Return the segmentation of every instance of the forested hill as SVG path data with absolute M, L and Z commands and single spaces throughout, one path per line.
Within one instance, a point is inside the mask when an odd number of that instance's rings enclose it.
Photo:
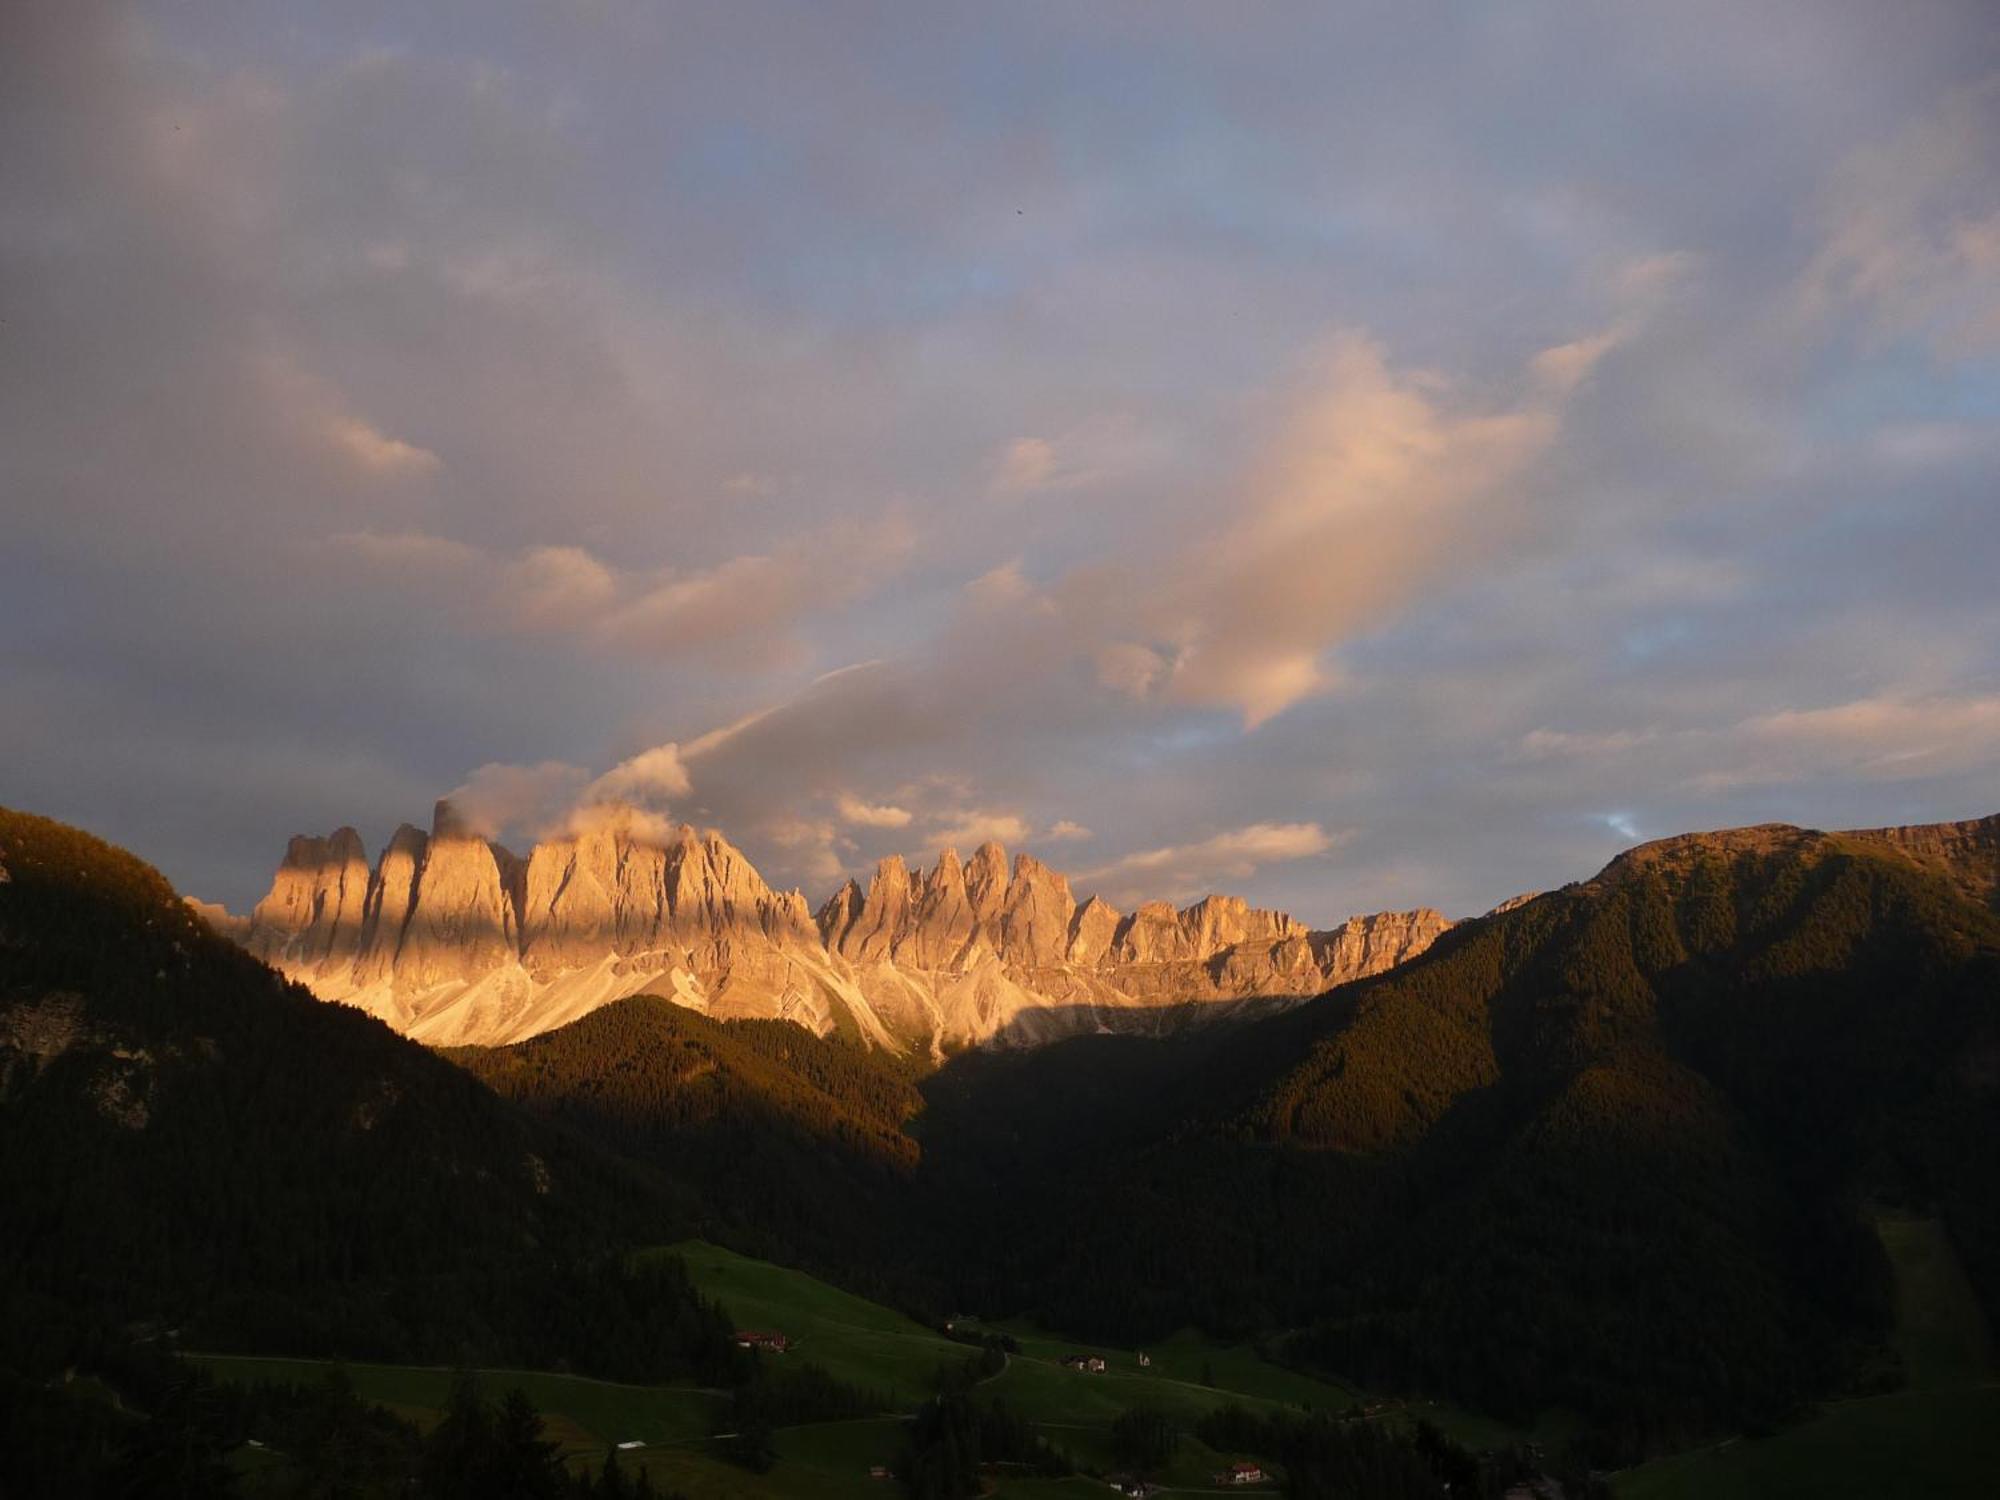
M 445 1054 L 523 1109 L 592 1137 L 684 1187 L 701 1208 L 702 1232 L 748 1249 L 829 1270 L 857 1291 L 885 1292 L 904 1301 L 936 1283 L 910 1254 L 921 1231 L 912 1187 L 920 1153 L 906 1127 L 922 1105 L 910 1062 L 816 1035 L 786 1020 L 715 1021 L 668 1000 L 647 994 L 604 1007 L 565 1027 L 505 1048 L 457 1048 Z M 897 1266 L 894 1278 L 875 1269 Z
M 0 1240 L 0 1363 L 29 1373 L 146 1329 L 178 1328 L 187 1343 L 354 1355 L 580 1359 L 586 1364 L 700 1363 L 724 1347 L 718 1319 L 670 1276 L 638 1279 L 599 1264 L 620 1244 L 668 1239 L 695 1219 L 642 1171 L 512 1108 L 463 1072 L 355 1010 L 324 1004 L 207 930 L 152 868 L 91 836 L 49 820 L 0 809 L 0 1196 L 9 1230 Z
M 1195 1314 L 1218 1327 L 1312 1326 L 1292 1347 L 1348 1374 L 1447 1392 L 1503 1414 L 1567 1405 L 1602 1433 L 1609 1457 L 1781 1417 L 1798 1402 L 1864 1378 L 1888 1319 L 1889 1277 L 1865 1214 L 1876 1203 L 1936 1206 L 1961 1247 L 1989 1309 L 2000 1300 L 2000 920 L 1942 875 L 1876 840 L 1767 828 L 1673 840 L 1625 855 L 1598 878 L 1455 930 L 1419 961 L 1242 1030 L 1204 1053 L 1155 1051 L 1146 1095 L 1111 1113 L 1145 1112 L 1149 1138 L 1094 1150 L 1087 1126 L 1071 1137 L 1060 1174 L 1046 1155 L 1000 1189 L 1028 1241 L 977 1296 L 1026 1305 L 1057 1324 L 1148 1337 Z M 1060 1048 L 1007 1068 L 1007 1089 L 1022 1101 L 1074 1070 Z M 956 1104 L 992 1132 L 995 1099 Z

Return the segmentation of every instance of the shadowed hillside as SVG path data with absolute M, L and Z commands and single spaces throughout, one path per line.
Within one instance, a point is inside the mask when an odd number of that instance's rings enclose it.
M 208 930 L 152 868 L 99 840 L 53 821 L 0 809 L 0 1196 L 11 1228 L 0 1245 L 1 1361 L 27 1373 L 56 1367 L 147 1330 L 174 1329 L 188 1345 L 452 1360 L 473 1353 L 642 1373 L 707 1366 L 728 1356 L 716 1319 L 667 1268 L 631 1276 L 611 1256 L 621 1242 L 658 1239 L 692 1218 L 641 1171 L 519 1113 L 456 1068 L 355 1010 L 324 1004 Z
M 904 1259 L 917 1232 L 913 1185 L 920 1149 L 905 1128 L 921 1105 L 910 1065 L 894 1056 L 816 1036 L 789 1021 L 716 1021 L 650 994 L 614 1003 L 558 1030 L 506 1048 L 458 1048 L 445 1054 L 528 1112 L 582 1132 L 672 1181 L 695 1203 L 705 1228 L 747 1247 L 841 1269 L 850 1284 L 912 1296 L 927 1279 Z M 894 1276 L 875 1269 L 887 1260 L 900 1267 Z
M 1673 840 L 1625 855 L 1596 879 L 1455 930 L 1416 963 L 1246 1028 L 1199 1052 L 1124 1042 L 1100 1076 L 1133 1080 L 1076 1111 L 1061 1150 L 1025 1148 L 1020 1172 L 985 1151 L 1028 1246 L 972 1296 L 1033 1309 L 1054 1324 L 1147 1338 L 1193 1318 L 1225 1331 L 1308 1323 L 1292 1351 L 1363 1380 L 1447 1391 L 1504 1415 L 1568 1406 L 1606 1434 L 1605 1452 L 1641 1452 L 1723 1426 L 1765 1423 L 1858 1376 L 1887 1335 L 1890 1277 L 1861 1209 L 1868 1200 L 1938 1206 L 1990 1308 L 2000 1297 L 2000 1172 L 1992 1158 L 2000 1064 L 2000 924 L 1949 880 L 1875 841 L 1771 827 Z M 1078 1091 L 1076 1042 L 1018 1063 L 1006 1091 L 1021 1101 Z M 962 1105 L 988 1143 L 1004 1132 L 994 1090 Z

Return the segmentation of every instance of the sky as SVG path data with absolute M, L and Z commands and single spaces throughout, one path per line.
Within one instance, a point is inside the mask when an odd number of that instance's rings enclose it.
M 882 857 L 1001 839 L 1120 904 L 1226 889 L 1314 922 L 1425 903 L 1456 917 L 1588 874 L 1637 840 L 1766 820 L 1840 829 L 2000 812 L 2000 22 L 1985 0 L 1676 0 L 1676 4 L 868 3 L 100 4 L 12 0 L 0 20 L 0 802 L 74 821 L 151 859 L 185 891 L 247 909 L 292 833 L 355 825 L 372 852 L 442 795 L 517 849 L 617 802 L 726 833 L 774 883 L 820 898 Z

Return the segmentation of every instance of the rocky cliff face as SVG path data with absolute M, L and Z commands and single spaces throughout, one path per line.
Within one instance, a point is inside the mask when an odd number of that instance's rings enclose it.
M 988 843 L 962 867 L 955 851 L 946 850 L 929 872 L 911 872 L 898 857 L 882 862 L 865 891 L 851 882 L 820 908 L 817 921 L 826 949 L 848 966 L 890 1026 L 905 1036 L 938 1038 L 944 1043 L 1033 1043 L 1080 1031 L 1150 1029 L 1187 1020 L 1182 1004 L 1301 998 L 1416 956 L 1450 925 L 1440 914 L 1428 910 L 1353 918 L 1339 928 L 1316 933 L 1284 914 L 1251 908 L 1239 898 L 1212 895 L 1183 910 L 1155 901 L 1124 915 L 1095 895 L 1079 904 L 1066 878 L 1025 853 L 1009 864 L 1001 846 Z
M 1942 876 L 1971 898 L 2000 912 L 2000 814 L 1981 819 L 1928 825 L 1901 826 L 1860 831 L 1848 836 L 1889 845 L 1930 872 Z
M 634 820 L 609 817 L 587 832 L 539 844 L 524 860 L 468 829 L 447 801 L 437 804 L 431 831 L 399 827 L 372 873 L 352 829 L 322 839 L 295 838 L 243 941 L 247 947 L 323 996 L 362 1006 L 411 1036 L 435 1044 L 510 1042 L 562 1025 L 614 999 L 651 989 L 715 1016 L 783 1017 L 823 1033 L 850 1028 L 878 1045 L 897 1045 L 822 948 L 802 894 L 772 892 L 744 857 L 717 834 L 702 838 L 685 828 L 667 845 L 641 837 Z
M 885 859 L 864 889 L 850 881 L 813 915 L 800 892 L 775 892 L 721 835 L 684 828 L 663 843 L 636 818 L 609 815 L 585 831 L 542 842 L 522 858 L 468 830 L 448 802 L 438 803 L 430 832 L 403 825 L 372 870 L 354 830 L 291 841 L 270 891 L 251 914 L 245 945 L 328 998 L 358 1004 L 414 1037 L 437 1044 L 510 1042 L 555 1027 L 622 996 L 650 989 L 719 1017 L 787 1017 L 823 1034 L 844 1030 L 878 1046 L 935 1050 L 971 1044 L 1028 1044 L 1083 1031 L 1162 1028 L 1231 1009 L 1220 1002 L 1288 1002 L 1415 957 L 1450 925 L 1435 911 L 1375 914 L 1322 932 L 1227 896 L 1211 896 L 1183 910 L 1153 902 L 1125 915 L 1094 896 L 1079 904 L 1065 877 L 1026 853 L 1013 859 L 990 842 L 964 861 L 947 849 L 928 872 Z

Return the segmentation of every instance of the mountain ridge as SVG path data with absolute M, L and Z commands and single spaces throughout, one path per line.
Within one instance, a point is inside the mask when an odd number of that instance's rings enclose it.
M 1999 818 L 1890 837 L 1767 826 L 1669 838 L 1622 853 L 1595 876 L 1457 927 L 1414 961 L 1187 1049 L 1084 1037 L 938 1078 L 928 1130 L 966 1163 L 940 1162 L 966 1209 L 953 1253 L 977 1268 L 983 1245 L 1005 1234 L 1009 1247 L 962 1296 L 1076 1333 L 1153 1340 L 1189 1316 L 1215 1331 L 1291 1325 L 1293 1355 L 1366 1382 L 1446 1391 L 1480 1409 L 1525 1420 L 1554 1404 L 1582 1414 L 1608 1462 L 1786 1418 L 1804 1402 L 1869 1389 L 1890 1307 L 1889 1275 L 1867 1213 L 1882 1204 L 1938 1214 L 1988 1312 L 2000 1312 L 2000 1183 L 1989 1152 L 2000 1110 L 2000 922 L 1965 893 Z M 1103 1111 L 1089 1082 L 1118 1072 L 1125 1109 Z
M 813 913 L 801 892 L 772 890 L 746 857 L 718 833 L 684 826 L 664 838 L 644 815 L 613 807 L 520 856 L 472 831 L 447 798 L 436 805 L 431 832 L 402 824 L 372 867 L 355 829 L 292 838 L 271 886 L 240 934 L 245 947 L 324 998 L 358 1005 L 414 1038 L 437 1045 L 499 1045 L 553 1030 L 615 999 L 650 990 L 717 1019 L 782 1019 L 893 1051 L 944 1051 L 968 1045 L 1030 1044 L 1083 1030 L 1143 1029 L 1228 1014 L 1239 1001 L 1295 1001 L 1415 956 L 1451 925 L 1435 910 L 1368 914 L 1321 931 L 1234 897 L 1210 895 L 1182 910 L 1154 901 L 1123 914 L 1095 895 L 1078 903 L 1065 877 L 1033 856 L 986 842 L 966 861 L 947 848 L 928 871 L 889 856 L 864 887 L 851 879 Z

